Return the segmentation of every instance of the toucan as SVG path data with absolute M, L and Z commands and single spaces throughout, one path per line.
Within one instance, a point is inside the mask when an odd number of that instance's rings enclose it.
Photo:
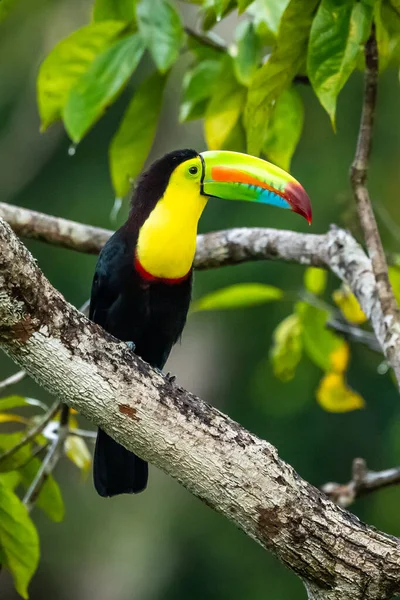
M 173 346 L 181 336 L 186 320 L 191 296 L 193 263 L 195 255 L 198 223 L 209 198 L 254 201 L 289 209 L 303 216 L 311 223 L 312 214 L 310 200 L 303 187 L 288 173 L 262 159 L 240 153 L 225 151 L 207 151 L 199 153 L 190 149 L 172 151 L 154 162 L 139 178 L 133 193 L 128 220 L 110 238 L 99 255 L 92 286 L 89 318 L 121 341 L 127 342 L 136 354 L 156 369 L 162 370 Z M 125 493 L 138 493 L 146 489 L 148 478 L 148 465 L 143 459 L 130 452 L 99 429 L 96 442 L 93 471 L 95 488 L 100 496 L 109 497 Z

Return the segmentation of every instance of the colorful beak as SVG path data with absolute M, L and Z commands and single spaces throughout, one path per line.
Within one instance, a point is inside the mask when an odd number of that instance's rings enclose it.
M 311 225 L 312 217 L 312 209 L 310 199 L 302 186 L 289 174 L 275 165 L 261 159 L 245 154 L 227 151 L 207 151 L 200 153 L 203 163 L 202 194 L 209 196 L 231 200 L 242 200 L 270 204 L 280 207 L 289 209 L 303 216 Z

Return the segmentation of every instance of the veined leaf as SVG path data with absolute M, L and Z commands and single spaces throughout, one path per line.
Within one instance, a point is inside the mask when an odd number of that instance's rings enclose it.
M 246 110 L 246 120 L 248 152 L 254 155 L 258 155 L 263 145 L 269 121 L 275 102 L 282 92 L 290 86 L 293 78 L 301 67 L 305 57 L 308 38 L 315 8 L 319 0 L 290 0 L 281 20 L 275 48 L 267 61 L 256 73 L 250 86 Z
M 63 116 L 66 129 L 73 142 L 79 142 L 92 125 L 98 120 L 106 108 L 122 89 L 136 68 L 144 52 L 143 42 L 137 33 L 118 41 L 96 58 L 88 70 L 78 81 L 71 91 L 63 112 Z
M 218 79 L 221 67 L 220 61 L 216 60 L 202 60 L 192 69 L 186 72 L 183 81 L 183 96 L 179 114 L 179 118 L 180 122 L 185 122 L 194 118 L 198 118 L 204 114 L 206 108 L 206 104 L 214 89 L 215 84 Z M 202 113 L 198 114 L 199 105 L 201 108 Z
M 0 550 L 3 564 L 12 574 L 17 591 L 23 598 L 28 599 L 28 585 L 38 565 L 39 557 L 39 538 L 35 527 L 26 508 L 12 490 L 3 484 L 0 478 Z
M 117 197 L 122 197 L 128 192 L 132 181 L 140 172 L 150 151 L 156 131 L 157 125 L 162 103 L 163 93 L 166 77 L 156 72 L 143 82 L 136 91 L 125 113 L 118 130 L 111 143 L 110 150 L 110 165 L 113 184 Z
M 246 89 L 238 84 L 233 72 L 232 59 L 227 57 L 222 64 L 221 76 L 207 107 L 204 125 L 205 136 L 209 150 L 219 150 L 238 121 L 243 111 L 246 97 Z
M 126 26 L 124 22 L 110 21 L 106 21 L 99 23 L 95 23 L 78 30 L 56 45 L 43 62 L 39 70 L 37 85 L 38 106 L 42 123 L 41 128 L 43 132 L 49 125 L 61 117 L 62 111 L 71 89 L 86 71 L 97 56 L 118 37 Z
M 326 328 L 326 323 L 329 316 L 328 312 L 315 307 L 303 302 L 296 303 L 296 312 L 299 316 L 302 326 L 303 342 L 305 351 L 311 360 L 322 369 L 327 372 L 332 370 L 334 366 L 336 354 L 345 343 L 344 341 Z
M 304 284 L 306 289 L 311 293 L 317 295 L 321 295 L 325 291 L 327 282 L 327 270 L 320 268 L 310 267 L 306 269 L 304 276 Z
M 39 508 L 52 520 L 55 522 L 59 522 L 63 520 L 65 511 L 64 505 L 60 489 L 52 475 L 49 475 L 42 487 L 35 504 Z M 22 467 L 19 470 L 22 480 L 23 485 L 27 488 L 29 487 L 37 473 L 42 463 L 38 458 L 34 457 Z
M 283 295 L 283 291 L 277 287 L 256 283 L 244 283 L 242 284 L 235 284 L 215 291 L 208 294 L 194 303 L 192 307 L 192 312 L 211 310 L 232 309 L 255 306 L 282 299 Z
M 327 373 L 322 379 L 317 391 L 317 401 L 323 409 L 329 412 L 341 413 L 364 408 L 365 403 L 362 397 L 357 393 L 347 386 L 343 374 L 335 373 Z
M 67 456 L 79 469 L 85 473 L 90 469 L 92 462 L 92 457 L 85 442 L 80 436 L 71 435 L 67 437 L 65 445 L 65 452 Z
M 239 83 L 245 86 L 249 86 L 260 61 L 260 44 L 252 22 L 248 21 L 242 21 L 237 27 L 235 31 L 235 39 L 236 45 L 235 50 L 235 54 L 232 53 L 234 70 L 237 79 Z
M 302 352 L 302 328 L 300 320 L 297 314 L 292 314 L 283 320 L 274 331 L 273 336 L 273 344 L 270 354 L 274 373 L 276 377 L 285 382 L 293 379 L 298 364 L 301 358 Z
M 289 171 L 292 157 L 300 138 L 303 126 L 304 118 L 304 109 L 302 100 L 298 92 L 293 87 L 283 91 L 276 101 L 268 127 L 263 147 L 263 151 L 269 160 L 283 169 Z
M 337 96 L 356 66 L 358 59 L 371 30 L 372 18 L 372 0 L 322 0 L 311 28 L 307 67 L 311 83 L 322 105 L 329 114 L 332 124 L 335 130 L 335 120 Z
M 281 19 L 286 8 L 290 0 L 255 0 L 247 12 L 252 16 L 254 25 L 258 35 L 262 37 L 265 44 L 270 44 L 274 43 L 278 34 Z
M 137 6 L 137 18 L 139 31 L 146 45 L 150 52 L 159 71 L 165 73 L 174 63 L 178 57 L 184 38 L 183 29 L 179 14 L 171 4 L 165 0 L 142 0 Z
M 93 21 L 115 20 L 129 22 L 135 21 L 135 16 L 136 0 L 95 0 L 93 11 Z
M 350 323 L 357 324 L 361 324 L 367 321 L 367 318 L 360 306 L 357 299 L 351 291 L 351 290 L 348 286 L 342 285 L 341 289 L 335 290 L 332 294 L 332 298 L 344 316 Z

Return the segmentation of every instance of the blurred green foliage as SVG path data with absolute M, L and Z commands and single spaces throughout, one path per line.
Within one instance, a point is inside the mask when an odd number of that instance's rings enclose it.
M 363 45 L 374 19 L 377 31 L 382 79 L 371 186 L 386 248 L 397 254 L 400 212 L 396 199 L 400 182 L 398 132 L 400 12 L 398 0 L 237 0 L 203 0 L 175 3 L 159 0 L 98 0 L 94 3 L 75 0 L 4 0 L 0 4 L 1 37 L 0 86 L 0 192 L 4 200 L 101 226 L 110 226 L 111 196 L 124 197 L 148 158 L 182 146 L 207 146 L 259 153 L 288 170 L 298 144 L 293 168 L 314 201 L 314 230 L 324 231 L 331 220 L 356 229 L 347 182 L 347 170 L 353 155 L 359 119 Z M 376 470 L 399 460 L 399 412 L 397 392 L 390 379 L 377 374 L 382 358 L 362 346 L 349 345 L 325 327 L 329 317 L 341 313 L 348 321 L 368 327 L 353 296 L 330 276 L 297 266 L 258 263 L 197 274 L 194 310 L 185 332 L 183 348 L 177 348 L 169 366 L 181 382 L 278 447 L 282 456 L 315 485 L 348 478 L 352 458 L 362 454 Z M 149 489 L 141 496 L 104 502 L 67 467 L 72 461 L 84 475 L 90 466 L 90 452 L 80 436 L 69 436 L 60 476 L 49 478 L 38 498 L 34 519 L 40 533 L 42 561 L 30 588 L 32 599 L 54 596 L 62 600 L 91 598 L 138 599 L 278 600 L 306 598 L 300 582 L 260 548 L 162 474 L 152 471 Z M 13 575 L 16 589 L 23 597 L 39 559 L 39 542 L 33 522 L 19 498 L 35 477 L 43 455 L 31 456 L 51 440 L 40 436 L 0 472 L 0 560 Z M 29 246 L 47 275 L 72 303 L 79 305 L 88 297 L 95 259 L 31 242 Z M 31 381 L 18 384 L 19 395 L 0 400 L 1 450 L 15 444 L 37 419 L 38 406 L 28 402 L 31 395 L 49 400 Z M 289 215 L 238 204 L 227 211 L 217 200 L 207 210 L 201 225 L 206 230 L 242 225 L 303 227 Z M 395 535 L 400 533 L 397 489 L 388 489 L 359 502 L 354 509 L 361 517 Z M 33 85 L 36 78 L 41 127 L 47 134 L 39 138 Z M 15 598 L 13 587 L 2 574 L 2 598 Z M 399 268 L 392 267 L 391 278 L 400 296 Z M 55 121 L 61 119 L 74 145 L 68 157 L 69 141 Z M 1 377 L 16 369 L 6 360 L 0 367 Z M 339 131 L 335 138 L 320 104 Z M 56 527 L 41 517 L 61 521 L 66 505 L 65 519 Z M 345 90 L 337 112 L 338 95 L 354 72 Z M 117 222 L 122 222 L 127 209 L 124 203 Z

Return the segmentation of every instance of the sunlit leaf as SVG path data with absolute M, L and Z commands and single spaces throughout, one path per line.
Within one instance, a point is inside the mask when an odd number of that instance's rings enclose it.
M 264 304 L 268 302 L 279 300 L 283 297 L 283 291 L 277 287 L 256 283 L 245 283 L 241 284 L 236 284 L 217 290 L 206 295 L 193 304 L 192 311 L 218 310 L 223 309 L 233 309 Z
M 10 471 L 8 472 L 0 473 L 0 482 L 1 482 L 7 487 L 8 487 L 13 490 L 18 486 L 21 480 L 21 474 L 17 471 Z M 1 561 L 0 564 L 1 566 Z
M 228 7 L 230 3 L 230 0 L 212 0 L 213 6 L 215 10 L 216 14 L 219 19 L 223 16 Z
M 255 28 L 266 44 L 270 44 L 275 42 L 279 30 L 280 22 L 284 12 L 290 0 L 255 0 L 247 12 L 252 16 Z
M 124 196 L 129 190 L 133 179 L 139 174 L 150 151 L 156 131 L 157 125 L 162 103 L 163 93 L 166 77 L 156 72 L 143 82 L 135 92 L 132 100 L 127 108 L 118 130 L 113 138 L 110 148 L 110 167 L 114 189 L 118 197 Z
M 129 22 L 133 21 L 135 18 L 135 14 L 136 0 L 95 0 L 93 11 L 93 21 L 115 20 Z
M 322 0 L 311 28 L 307 67 L 308 74 L 313 87 L 322 105 L 328 113 L 335 129 L 335 121 L 337 97 L 356 65 L 357 61 L 371 30 L 372 16 L 372 0 Z
M 268 127 L 263 147 L 263 151 L 268 159 L 275 164 L 289 172 L 292 157 L 301 135 L 304 119 L 304 109 L 302 100 L 298 92 L 293 87 L 283 91 L 276 101 Z
M 338 373 L 327 373 L 322 379 L 317 390 L 317 401 L 324 410 L 337 413 L 347 412 L 359 409 L 364 408 L 365 404 L 364 400 L 359 394 L 348 387 L 342 374 Z
M 0 478 L 0 550 L 4 566 L 11 572 L 18 593 L 24 598 L 28 598 L 28 585 L 38 565 L 39 557 L 39 538 L 35 527 L 29 516 L 27 509 L 12 490 L 3 484 Z
M 304 284 L 306 289 L 311 293 L 317 295 L 321 295 L 325 291 L 327 282 L 327 272 L 325 269 L 310 267 L 306 269 L 304 276 Z
M 207 107 L 204 123 L 204 131 L 209 150 L 219 150 L 236 124 L 244 109 L 246 97 L 246 89 L 237 83 L 233 70 L 232 59 L 228 56 L 223 62 L 223 67 L 218 82 L 214 89 L 211 99 Z
M 124 22 L 106 21 L 99 23 L 94 23 L 76 31 L 58 44 L 54 48 L 43 62 L 39 70 L 37 85 L 38 106 L 42 124 L 42 130 L 46 129 L 53 122 L 61 117 L 62 109 L 66 102 L 71 89 L 86 71 L 97 56 L 116 39 L 126 26 Z
M 395 297 L 398 304 L 400 305 L 400 266 L 390 266 L 388 270 L 390 282 L 392 286 Z
M 340 289 L 336 290 L 331 294 L 334 301 L 347 321 L 354 324 L 361 324 L 367 321 L 367 318 L 360 306 L 357 299 L 348 286 L 343 285 Z
M 332 372 L 339 373 L 344 373 L 347 369 L 350 358 L 350 349 L 348 343 L 343 341 L 330 355 L 330 360 Z
M 149 50 L 159 71 L 164 73 L 173 65 L 177 58 L 184 39 L 183 30 L 179 14 L 173 6 L 165 0 L 142 0 L 137 6 L 137 18 L 139 31 Z
M 28 403 L 25 397 L 20 396 L 16 395 L 11 395 L 11 396 L 0 398 L 0 411 L 7 410 L 28 405 Z
M 298 315 L 292 314 L 283 320 L 274 331 L 273 336 L 273 344 L 270 355 L 275 376 L 283 381 L 288 381 L 293 379 L 298 364 L 301 358 L 302 352 L 302 328 Z
M 267 129 L 275 102 L 282 92 L 290 86 L 293 78 L 297 73 L 302 65 L 306 54 L 307 43 L 313 17 L 314 10 L 319 0 L 291 0 L 282 16 L 275 48 L 267 61 L 256 73 L 250 86 L 246 111 L 246 124 L 249 154 L 259 155 L 264 142 Z
M 49 475 L 43 485 L 35 503 L 35 505 L 42 510 L 53 522 L 59 522 L 63 520 L 65 511 L 64 505 L 60 489 L 52 475 Z M 22 467 L 19 470 L 22 478 L 22 482 L 26 489 L 28 488 L 34 479 L 42 463 L 38 458 L 34 457 Z
M 238 8 L 239 15 L 243 13 L 246 9 L 254 0 L 237 0 Z
M 11 413 L 0 413 L 0 423 L 13 422 L 23 423 L 27 423 L 27 419 L 24 418 L 19 415 Z
M 340 349 L 345 342 L 325 327 L 329 316 L 328 311 L 321 310 L 304 302 L 300 302 L 296 304 L 296 311 L 300 318 L 302 329 L 304 349 L 311 360 L 322 369 L 325 371 L 331 371 L 333 367 L 332 360 L 332 355 Z
M 138 34 L 134 34 L 116 42 L 96 58 L 86 73 L 82 75 L 71 91 L 63 111 L 63 116 L 66 129 L 73 142 L 79 142 L 88 130 L 101 116 L 106 108 L 122 89 L 140 61 L 144 51 L 143 42 Z
M 222 150 L 226 150 L 245 153 L 246 151 L 246 133 L 241 119 L 240 118 L 220 148 Z
M 11 456 L 10 457 L 0 461 L 0 472 L 5 472 L 14 470 L 27 463 L 31 456 L 31 444 L 26 444 Z M 15 432 L 17 433 L 0 434 L 0 459 L 2 454 L 19 443 L 25 432 Z
M 179 113 L 179 118 L 180 122 L 185 122 L 194 118 L 198 118 L 204 115 L 208 100 L 212 93 L 220 72 L 221 66 L 220 61 L 216 60 L 202 60 L 192 69 L 186 72 L 183 81 L 183 95 Z
M 85 442 L 81 437 L 75 435 L 71 435 L 67 437 L 65 444 L 65 451 L 67 456 L 78 468 L 84 472 L 86 472 L 90 469 L 92 462 L 92 457 Z
M 250 85 L 252 78 L 258 67 L 260 59 L 260 43 L 256 33 L 252 22 L 247 21 L 240 22 L 235 31 L 235 40 L 236 44 L 233 59 L 234 71 L 238 82 L 245 86 Z

